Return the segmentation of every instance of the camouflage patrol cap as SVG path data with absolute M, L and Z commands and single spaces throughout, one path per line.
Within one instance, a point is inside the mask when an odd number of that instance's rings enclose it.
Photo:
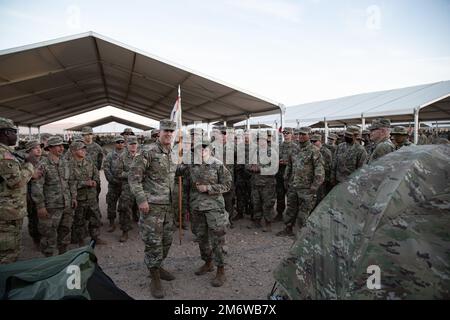
M 391 135 L 409 135 L 408 131 L 407 130 L 404 126 L 395 126 L 391 132 Z
M 328 139 L 333 140 L 337 140 L 338 136 L 336 134 L 332 133 L 331 132 L 328 136 Z
M 86 126 L 82 128 L 82 130 L 81 134 L 84 135 L 93 134 L 93 130 L 92 127 Z
M 116 136 L 114 140 L 116 142 L 122 142 L 120 141 L 124 142 L 125 141 L 123 137 L 121 136 Z M 127 138 L 130 139 L 130 138 L 131 137 Z
M 48 150 L 48 148 L 53 146 L 64 145 L 68 143 L 64 142 L 63 138 L 59 136 L 55 135 L 53 136 L 52 136 L 48 139 L 47 144 L 44 149 L 47 150 Z
M 131 128 L 125 128 L 123 132 L 122 131 L 121 135 L 135 135 Z
M 322 141 L 322 137 L 321 134 L 315 134 L 311 136 L 310 140 L 313 141 Z
M 160 133 L 160 130 L 156 129 L 154 129 L 153 131 L 152 129 L 151 136 L 152 137 L 154 137 Z
M 298 135 L 300 133 L 300 129 L 298 128 L 294 128 L 293 130 L 293 134 L 296 135 Z
M 285 127 L 282 132 L 284 133 L 288 133 L 293 134 L 294 132 L 294 128 L 290 127 Z
M 12 129 L 17 130 L 17 127 L 16 127 L 11 119 L 7 119 L 7 118 L 0 117 L 0 129 Z
M 31 140 L 26 143 L 24 149 L 27 153 L 28 152 L 32 149 L 38 146 L 40 146 L 42 149 L 44 146 L 44 144 L 37 140 Z
M 348 128 L 346 129 L 344 134 L 350 136 L 359 135 L 360 133 L 360 128 L 356 126 L 348 126 L 350 127 L 346 127 Z
M 163 119 L 165 120 L 161 120 L 159 126 L 160 126 L 159 130 L 165 130 L 172 131 L 176 130 L 176 124 L 175 122 L 168 119 Z
M 128 137 L 127 140 L 127 144 L 138 144 L 137 137 L 133 135 L 133 136 Z
M 84 141 L 82 136 L 80 135 L 74 135 L 73 137 L 73 141 Z
M 76 151 L 87 147 L 86 146 L 82 141 L 75 141 L 71 143 L 70 148 L 72 151 Z
M 309 127 L 302 127 L 298 129 L 298 132 L 301 134 L 310 134 L 312 129 Z
M 372 120 L 372 124 L 370 128 L 369 129 L 370 131 L 382 128 L 390 128 L 391 124 L 389 119 L 379 118 Z

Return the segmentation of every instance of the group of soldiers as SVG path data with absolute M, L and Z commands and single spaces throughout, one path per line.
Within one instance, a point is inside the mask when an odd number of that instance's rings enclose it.
M 270 232 L 273 221 L 282 220 L 285 227 L 276 235 L 293 237 L 295 225 L 302 228 L 313 209 L 335 185 L 346 180 L 349 175 L 360 167 L 402 147 L 410 145 L 406 127 L 391 127 L 390 121 L 382 118 L 374 120 L 367 133 L 354 126 L 347 127 L 341 137 L 333 133 L 329 134 L 327 143 L 309 127 L 282 129 L 283 140 L 278 149 L 271 148 L 276 142 L 270 131 L 253 139 L 251 131 L 239 136 L 224 126 L 214 127 L 211 139 L 202 130 L 190 129 L 190 143 L 184 143 L 179 139 L 172 148 L 176 126 L 175 121 L 161 120 L 159 129 L 148 144 L 140 145 L 131 129 L 127 129 L 119 136 L 115 137 L 113 150 L 104 157 L 103 149 L 93 141 L 92 128 L 84 126 L 81 137 L 74 138 L 66 152 L 65 143 L 60 136 L 42 136 L 40 141 L 28 141 L 23 153 L 15 152 L 13 148 L 17 141 L 17 129 L 11 120 L 0 117 L 0 263 L 10 263 L 17 259 L 20 247 L 22 222 L 28 210 L 30 234 L 45 256 L 64 253 L 71 242 L 82 246 L 88 235 L 100 245 L 105 243 L 100 237 L 101 215 L 98 203 L 100 188 L 99 170 L 103 169 L 108 183 L 107 204 L 108 232 L 115 232 L 118 212 L 121 235 L 119 241 L 125 242 L 133 220 L 138 221 L 140 235 L 145 245 L 144 260 L 151 276 L 150 291 L 155 298 L 164 297 L 161 280 L 171 281 L 176 277 L 162 266 L 171 246 L 174 226 L 187 227 L 187 215 L 204 264 L 194 272 L 200 276 L 218 269 L 210 284 L 218 288 L 226 282 L 224 250 L 225 236 L 228 227 L 233 227 L 233 221 L 248 217 L 252 220 L 248 227 Z M 273 163 L 261 161 L 261 155 L 268 155 L 270 159 L 278 159 L 277 170 L 273 171 Z M 245 158 L 238 160 L 237 147 L 242 143 Z M 185 153 L 192 155 L 189 162 L 180 156 Z M 174 160 L 174 151 L 177 147 L 179 160 Z M 178 197 L 183 197 L 182 208 L 179 207 Z M 227 147 L 231 140 L 234 144 L 234 150 Z M 250 147 L 252 141 L 256 141 L 257 148 Z M 272 157 L 274 152 L 278 152 L 278 157 Z M 253 157 L 257 162 L 248 161 Z

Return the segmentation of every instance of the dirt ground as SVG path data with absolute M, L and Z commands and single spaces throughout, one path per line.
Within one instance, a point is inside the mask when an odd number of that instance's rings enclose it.
M 287 253 L 293 242 L 293 238 L 278 237 L 274 234 L 283 228 L 281 221 L 272 225 L 272 233 L 265 233 L 260 230 L 246 228 L 250 225 L 250 219 L 236 220 L 234 229 L 229 229 L 226 236 L 226 264 L 225 269 L 227 280 L 223 287 L 215 288 L 210 285 L 210 280 L 214 277 L 215 271 L 199 277 L 193 273 L 202 264 L 197 243 L 193 242 L 193 236 L 190 230 L 183 230 L 181 244 L 178 230 L 174 233 L 172 246 L 168 256 L 164 263 L 164 267 L 173 273 L 177 278 L 170 282 L 163 281 L 163 286 L 165 293 L 165 299 L 209 300 L 232 299 L 267 299 L 274 282 L 272 272 L 281 260 Z M 95 250 L 100 265 L 105 272 L 113 279 L 117 286 L 136 299 L 154 299 L 150 294 L 148 272 L 143 260 L 144 245 L 139 236 L 137 224 L 133 225 L 129 239 L 126 243 L 118 242 L 121 232 L 118 227 L 114 233 L 107 233 L 106 202 L 107 182 L 102 171 L 102 191 L 100 197 L 100 208 L 104 225 L 101 230 L 101 237 L 107 241 L 107 245 L 97 246 Z M 27 219 L 25 219 L 23 232 L 22 251 L 19 259 L 24 260 L 42 256 L 34 246 L 26 227 Z

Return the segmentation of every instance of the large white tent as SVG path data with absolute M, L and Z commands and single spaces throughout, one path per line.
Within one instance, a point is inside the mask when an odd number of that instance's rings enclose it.
M 242 120 L 254 115 L 280 113 L 283 108 L 281 104 L 234 87 L 152 55 L 92 32 L 81 34 L 11 49 L 0 51 L 0 116 L 12 119 L 19 126 L 37 127 L 109 105 L 157 120 L 169 117 L 178 93 L 178 85 L 181 86 L 183 121 L 188 124 L 197 121 L 209 122 Z
M 285 126 L 311 125 L 317 127 L 317 123 L 322 123 L 325 128 L 329 126 L 343 126 L 353 124 L 360 124 L 364 127 L 366 121 L 379 117 L 386 117 L 395 122 L 409 122 L 446 120 L 450 119 L 450 81 L 439 82 L 383 91 L 360 94 L 334 99 L 308 103 L 287 107 L 284 122 Z M 261 123 L 272 124 L 279 119 L 275 116 L 265 116 L 250 119 L 250 124 L 256 124 Z

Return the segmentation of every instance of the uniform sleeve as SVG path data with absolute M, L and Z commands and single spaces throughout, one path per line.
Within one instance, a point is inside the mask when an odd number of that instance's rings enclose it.
M 78 199 L 77 198 L 77 190 L 82 186 L 79 186 L 79 182 L 76 176 L 76 173 L 73 166 L 70 162 L 68 164 L 70 173 L 69 176 L 69 186 L 71 197 L 74 200 Z
M 131 165 L 130 171 L 128 176 L 128 180 L 130 188 L 136 199 L 137 204 L 140 204 L 148 200 L 147 199 L 142 185 L 143 177 L 148 162 L 149 152 L 136 155 Z
M 325 175 L 322 157 L 319 150 L 314 150 L 313 155 L 313 160 L 312 158 L 314 169 L 314 177 L 313 182 L 311 186 L 312 191 L 317 191 L 319 187 L 323 184 Z
M 232 182 L 232 178 L 231 174 L 227 168 L 226 169 L 225 165 L 221 165 L 218 169 L 218 183 L 216 184 L 212 184 L 208 185 L 208 194 L 212 195 L 225 193 L 229 191 L 231 187 Z
M 367 161 L 368 156 L 366 150 L 363 148 L 361 151 L 357 164 L 357 168 L 361 168 Z
M 292 153 L 291 151 L 288 155 L 288 162 L 285 170 L 284 177 L 285 184 L 290 181 L 290 178 L 292 170 Z
M 106 178 L 109 183 L 113 182 L 113 173 L 111 172 L 112 156 L 112 152 L 110 152 L 106 157 L 104 163 L 103 162 L 103 167 L 104 173 Z
M 92 180 L 96 181 L 97 185 L 100 185 L 100 178 L 99 171 L 95 165 L 93 165 L 93 173 Z
M 35 180 L 33 178 L 31 181 L 31 197 L 36 206 L 37 210 L 45 207 L 45 200 L 44 191 L 45 175 L 47 174 L 45 166 L 41 166 L 42 174 L 40 178 Z
M 14 160 L 1 159 L 0 162 L 0 176 L 6 183 L 6 184 L 10 189 L 19 188 L 27 184 L 30 180 L 34 172 L 34 166 L 30 163 L 26 163 L 21 165 Z

